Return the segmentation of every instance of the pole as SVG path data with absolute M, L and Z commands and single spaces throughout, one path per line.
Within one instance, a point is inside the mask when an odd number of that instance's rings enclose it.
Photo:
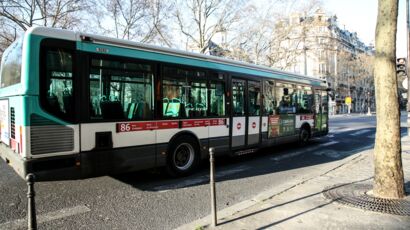
M 367 115 L 370 116 L 371 115 L 370 102 L 370 91 L 368 91 L 367 94 L 367 104 L 368 110 Z
M 28 229 L 31 230 L 36 230 L 37 228 L 36 214 L 35 203 L 35 195 L 34 186 L 35 178 L 34 174 L 31 173 L 26 176 L 26 180 L 28 187 L 27 197 L 28 199 L 28 215 L 27 213 L 28 219 Z
M 210 160 L 210 180 L 211 196 L 211 200 L 212 218 L 212 226 L 215 227 L 216 227 L 217 223 L 217 219 L 216 200 L 215 180 L 215 178 L 214 180 L 215 174 L 215 169 L 214 164 L 215 160 L 214 159 L 214 148 L 209 148 Z
M 410 29 L 410 20 L 409 9 L 410 5 L 409 4 L 409 0 L 406 0 L 406 10 L 407 38 L 407 77 L 408 81 L 407 94 L 407 135 L 410 136 L 410 82 L 409 78 L 410 72 Z

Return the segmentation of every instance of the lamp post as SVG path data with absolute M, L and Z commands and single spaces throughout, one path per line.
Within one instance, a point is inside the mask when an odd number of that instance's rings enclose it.
M 348 96 L 350 99 L 351 100 L 351 96 L 350 85 L 350 77 L 349 75 L 350 73 L 348 68 L 347 77 L 348 92 Z M 350 102 L 347 106 L 348 106 L 348 114 L 350 114 L 351 106 L 351 101 Z
M 367 104 L 368 110 L 367 115 L 370 116 L 371 115 L 370 104 L 370 91 L 368 91 L 367 94 Z
M 407 34 L 407 78 L 409 78 L 410 72 L 410 21 L 409 6 L 410 8 L 409 0 L 406 0 L 406 14 Z M 407 135 L 410 136 L 410 80 L 408 80 L 407 83 L 407 107 Z

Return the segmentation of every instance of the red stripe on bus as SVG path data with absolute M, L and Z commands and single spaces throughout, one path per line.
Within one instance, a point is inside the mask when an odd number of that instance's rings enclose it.
M 151 130 L 168 129 L 179 128 L 180 121 L 176 121 L 165 121 L 143 122 L 135 122 L 117 123 L 116 128 L 117 132 L 127 132 L 140 131 Z M 181 127 L 182 128 L 198 127 L 215 126 L 226 125 L 226 118 L 218 118 L 216 119 L 204 119 L 186 120 L 182 120 Z

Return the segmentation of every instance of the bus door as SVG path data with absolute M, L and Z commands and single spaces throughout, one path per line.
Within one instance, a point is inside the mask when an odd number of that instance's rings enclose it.
M 260 104 L 261 98 L 260 99 L 261 91 L 261 87 L 260 82 L 251 81 L 247 81 L 248 85 L 247 90 L 248 88 L 247 99 L 247 108 L 248 106 L 247 115 L 247 145 L 254 145 L 259 144 L 260 140 L 260 122 L 261 108 Z
M 327 92 L 322 90 L 316 89 L 315 92 L 314 100 L 315 106 L 315 131 L 319 132 L 324 131 L 327 129 L 328 117 L 328 98 Z
M 321 107 L 322 111 L 321 124 L 321 131 L 326 131 L 328 128 L 328 102 L 329 104 L 328 99 L 328 92 L 324 90 L 322 90 L 321 93 Z
M 238 79 L 232 79 L 232 109 L 231 128 L 232 132 L 231 139 L 231 145 L 232 149 L 236 149 L 253 145 L 259 144 L 260 140 L 260 82 L 242 80 Z

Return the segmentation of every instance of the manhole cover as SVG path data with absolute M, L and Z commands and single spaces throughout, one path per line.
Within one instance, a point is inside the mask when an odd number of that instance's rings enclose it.
M 404 216 L 410 216 L 410 201 L 408 198 L 404 199 L 387 199 L 372 197 L 366 193 L 372 189 L 372 184 L 338 184 L 324 189 L 323 193 L 326 198 L 342 204 L 363 209 L 372 211 L 385 213 Z

